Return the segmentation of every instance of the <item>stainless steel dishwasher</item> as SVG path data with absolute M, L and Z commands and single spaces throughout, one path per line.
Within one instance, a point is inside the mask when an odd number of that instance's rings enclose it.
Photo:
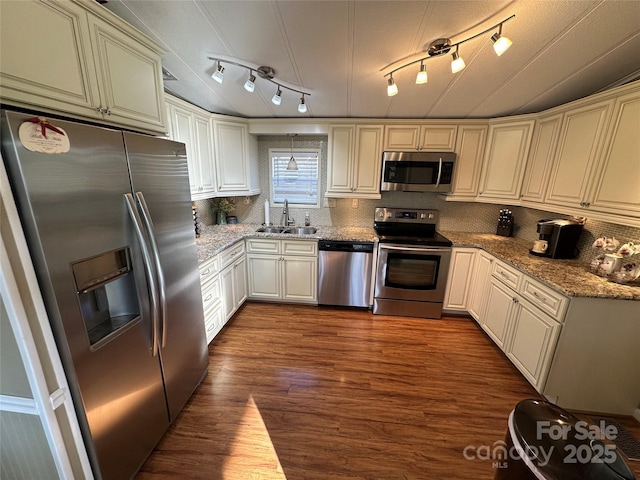
M 323 305 L 349 306 L 356 307 L 369 307 L 372 281 L 373 242 L 336 241 L 320 240 L 318 245 L 319 253 L 318 280 L 318 304 Z

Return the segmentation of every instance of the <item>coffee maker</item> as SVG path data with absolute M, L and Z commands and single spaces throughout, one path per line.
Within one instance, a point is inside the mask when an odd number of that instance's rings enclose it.
M 577 245 L 584 223 L 575 220 L 557 219 L 540 219 L 537 224 L 537 230 L 540 240 L 544 240 L 549 244 L 544 252 L 535 252 L 530 249 L 530 253 L 534 255 L 558 259 L 568 259 L 575 258 L 579 252 Z

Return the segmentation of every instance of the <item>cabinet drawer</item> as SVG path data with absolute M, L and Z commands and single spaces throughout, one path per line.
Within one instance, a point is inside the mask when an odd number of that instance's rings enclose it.
M 557 320 L 561 322 L 567 307 L 569 299 L 556 291 L 527 276 L 523 279 L 523 285 L 520 292 L 522 296 L 526 298 L 534 305 L 550 315 Z
M 282 254 L 289 255 L 306 255 L 313 256 L 317 255 L 317 241 L 291 240 L 282 240 Z
M 219 304 L 205 312 L 205 330 L 207 343 L 210 343 L 223 327 L 225 322 L 224 322 L 222 305 Z
M 203 307 L 204 311 L 205 311 L 221 299 L 221 295 L 219 277 L 215 277 L 209 282 L 205 285 L 202 291 L 202 295 Z
M 246 240 L 246 246 L 247 252 L 252 253 L 261 253 L 280 254 L 280 240 L 272 239 L 255 238 L 251 238 Z
M 498 279 L 503 283 L 508 286 L 517 291 L 521 280 L 523 275 L 516 269 L 500 261 L 496 261 L 494 264 L 494 268 L 492 273 L 494 277 Z
M 212 258 L 200 264 L 199 267 L 200 279 L 201 285 L 204 285 L 220 271 L 219 263 L 219 259 L 217 255 Z
M 224 250 L 219 254 L 220 260 L 220 270 L 223 270 L 227 266 L 236 260 L 236 258 L 242 255 L 245 251 L 244 242 L 240 242 Z

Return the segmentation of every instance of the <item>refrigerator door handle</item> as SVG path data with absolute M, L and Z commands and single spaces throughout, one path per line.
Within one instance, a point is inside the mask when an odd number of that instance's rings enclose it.
M 152 221 L 151 216 L 142 192 L 138 191 L 136 195 L 141 208 L 143 218 L 149 237 L 158 280 L 158 288 L 160 300 L 161 339 L 160 344 L 161 348 L 166 347 L 166 289 L 163 269 L 160 260 L 160 256 Z
M 128 211 L 132 221 L 136 235 L 138 239 L 142 253 L 143 261 L 146 275 L 149 287 L 151 306 L 151 328 L 152 350 L 152 355 L 157 356 L 159 351 L 158 332 L 158 307 L 157 288 L 155 278 L 151 265 L 151 259 L 148 248 L 142 229 L 142 222 L 138 213 L 133 197 L 131 193 L 124 194 Z

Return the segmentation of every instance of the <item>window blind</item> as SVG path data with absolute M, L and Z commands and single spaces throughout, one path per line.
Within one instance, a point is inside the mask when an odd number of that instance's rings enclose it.
M 273 197 L 272 201 L 275 203 L 283 203 L 286 198 L 290 204 L 314 205 L 318 205 L 318 179 L 319 161 L 317 152 L 294 152 L 294 157 L 298 166 L 298 170 L 287 170 L 287 166 L 291 157 L 291 151 L 271 151 L 272 165 L 272 179 Z

